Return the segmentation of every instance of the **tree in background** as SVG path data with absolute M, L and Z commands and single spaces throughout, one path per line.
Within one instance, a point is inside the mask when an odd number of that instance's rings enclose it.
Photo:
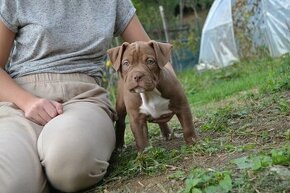
M 245 59 L 258 58 L 269 55 L 269 51 L 264 41 L 259 27 L 264 24 L 262 13 L 262 0 L 253 0 L 249 1 L 239 0 L 235 0 L 237 1 L 233 4 L 232 11 L 234 30 L 236 42 L 239 50 L 239 54 L 241 59 Z

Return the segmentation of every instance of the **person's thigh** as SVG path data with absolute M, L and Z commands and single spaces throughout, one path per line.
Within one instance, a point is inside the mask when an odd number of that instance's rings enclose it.
M 37 148 L 37 137 L 41 130 L 41 127 L 24 118 L 21 110 L 17 109 L 14 104 L 1 102 L 0 105 L 0 172 L 0 193 L 21 193 L 25 192 L 34 193 L 38 193 L 47 192 L 47 185 L 38 155 Z
M 45 125 L 38 141 L 38 151 L 46 172 L 49 182 L 57 189 L 66 192 L 74 192 L 88 187 L 95 184 L 102 179 L 107 170 L 109 160 L 115 145 L 115 135 L 112 121 L 106 112 L 95 103 L 85 102 L 75 102 L 64 105 L 64 114 L 59 115 Z

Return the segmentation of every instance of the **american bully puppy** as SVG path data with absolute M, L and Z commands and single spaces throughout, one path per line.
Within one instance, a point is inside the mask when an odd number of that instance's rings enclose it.
M 148 134 L 147 121 L 155 121 L 159 125 L 163 137 L 168 140 L 171 136 L 171 131 L 168 126 L 167 122 L 171 119 L 173 115 L 177 116 L 182 126 L 184 139 L 187 144 L 192 144 L 197 137 L 197 134 L 194 128 L 191 111 L 182 87 L 173 73 L 163 66 L 169 62 L 172 44 L 156 42 L 157 41 L 143 42 L 139 41 L 131 44 L 125 42 L 120 46 L 108 50 L 109 57 L 113 64 L 113 68 L 120 73 L 120 78 L 118 82 L 116 108 L 118 118 L 116 125 L 116 147 L 120 148 L 124 146 L 125 118 L 128 112 L 130 125 L 132 131 L 136 142 L 137 151 L 142 152 L 148 143 Z

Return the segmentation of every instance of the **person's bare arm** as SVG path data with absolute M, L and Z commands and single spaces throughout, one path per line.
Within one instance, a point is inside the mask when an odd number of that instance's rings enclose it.
M 14 39 L 16 34 L 11 31 L 0 21 L 0 102 L 2 101 L 11 102 L 18 106 L 20 109 L 24 111 L 26 117 L 31 120 L 41 125 L 45 125 L 48 121 L 62 112 L 62 105 L 54 101 L 51 101 L 44 99 L 39 98 L 26 91 L 16 84 L 14 80 L 4 71 L 4 67 L 8 60 L 13 44 Z
M 150 41 L 150 37 L 148 35 L 145 31 L 137 16 L 135 14 L 133 17 L 122 34 L 121 35 L 122 39 L 127 42 L 130 43 L 134 42 L 135 41 Z M 168 69 L 176 76 L 176 75 L 172 66 L 171 63 L 167 63 L 165 67 Z

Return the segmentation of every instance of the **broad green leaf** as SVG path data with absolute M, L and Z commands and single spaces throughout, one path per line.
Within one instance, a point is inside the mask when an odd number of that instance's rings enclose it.
M 269 156 L 261 156 L 261 163 L 262 167 L 267 167 L 272 165 L 272 161 L 273 162 L 271 157 Z
M 240 169 L 245 169 L 250 168 L 252 167 L 252 163 L 250 162 L 249 161 L 247 156 L 239 158 L 238 158 L 234 160 L 233 159 L 233 163 L 235 163 L 238 167 Z
M 205 193 L 224 193 L 222 189 L 222 188 L 217 185 L 215 186 L 209 186 L 204 189 Z
M 254 170 L 258 170 L 261 169 L 262 165 L 261 162 L 260 157 L 253 157 L 250 161 L 252 166 L 250 167 Z
M 290 148 L 285 148 L 283 149 L 277 150 L 273 150 L 271 151 L 273 162 L 274 164 L 283 165 L 290 165 Z
M 196 186 L 200 181 L 200 179 L 198 178 L 194 179 L 186 179 L 185 183 L 186 187 L 184 191 L 184 193 L 191 193 L 192 188 Z
M 226 191 L 224 192 L 228 192 L 232 190 L 232 180 L 230 176 L 231 175 L 225 174 L 224 179 L 219 182 L 219 185 Z
M 202 193 L 202 191 L 200 189 L 196 188 L 195 187 L 192 191 L 192 193 Z

